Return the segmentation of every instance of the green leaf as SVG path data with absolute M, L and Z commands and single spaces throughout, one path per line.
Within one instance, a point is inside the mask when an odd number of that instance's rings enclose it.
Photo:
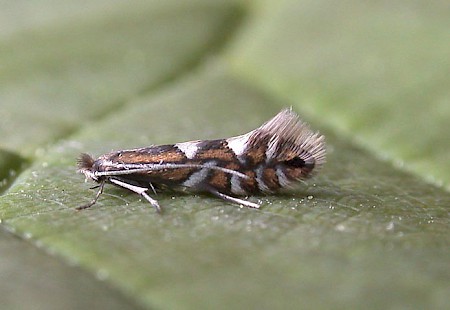
M 47 251 L 42 251 L 42 244 L 38 241 L 32 246 L 0 229 L 0 251 L 1 255 L 0 264 L 0 291 L 2 295 L 2 306 L 6 309 L 79 309 L 97 308 L 112 309 L 143 309 L 137 304 L 129 299 L 106 283 L 99 284 L 103 274 L 96 275 L 97 281 L 93 275 L 58 258 L 54 257 Z
M 110 308 L 111 303 L 121 308 L 242 308 L 444 308 L 449 304 L 450 276 L 449 191 L 425 182 L 426 175 L 420 171 L 412 174 L 380 158 L 384 153 L 361 143 L 360 135 L 343 129 L 372 117 L 384 124 L 384 114 L 374 114 L 371 109 L 355 114 L 348 105 L 340 112 L 350 80 L 340 76 L 333 89 L 339 99 L 333 107 L 330 103 L 334 93 L 327 87 L 319 87 L 323 77 L 315 76 L 306 84 L 306 72 L 297 73 L 296 66 L 324 63 L 324 70 L 339 69 L 322 54 L 312 55 L 307 61 L 287 44 L 296 32 L 300 36 L 302 28 L 293 24 L 293 20 L 307 18 L 323 31 L 327 10 L 314 9 L 313 4 L 296 5 L 292 2 L 264 2 L 249 6 L 249 21 L 240 26 L 240 36 L 231 42 L 232 48 L 211 60 L 204 55 L 232 32 L 224 21 L 239 20 L 241 9 L 232 2 L 195 2 L 181 9 L 173 1 L 164 7 L 167 19 L 161 17 L 156 8 L 141 14 L 158 15 L 163 48 L 185 33 L 207 32 L 181 42 L 177 56 L 165 55 L 175 63 L 183 63 L 195 49 L 196 59 L 187 67 L 179 65 L 171 73 L 155 63 L 154 73 L 137 88 L 125 63 L 115 69 L 107 56 L 98 58 L 92 63 L 108 69 L 93 77 L 89 84 L 102 84 L 107 95 L 95 105 L 82 103 L 83 96 L 92 96 L 88 86 L 72 93 L 70 85 L 77 74 L 67 73 L 66 87 L 60 91 L 70 107 L 69 115 L 43 105 L 46 95 L 36 96 L 35 104 L 55 117 L 62 115 L 73 118 L 69 131 L 54 133 L 46 127 L 64 130 L 66 119 L 59 124 L 43 118 L 34 131 L 30 114 L 18 123 L 4 145 L 14 151 L 12 156 L 0 157 L 0 169 L 5 172 L 17 161 L 19 173 L 0 198 L 0 218 L 7 231 L 0 231 L 0 250 L 11 254 L 0 258 L 0 277 L 15 262 L 8 277 L 20 284 L 19 291 L 33 298 L 19 300 L 15 295 L 2 303 L 8 308 L 29 308 L 36 301 L 44 308 L 58 308 L 63 299 L 74 309 L 98 303 L 100 308 Z M 110 150 L 236 135 L 252 130 L 291 102 L 310 124 L 327 136 L 328 162 L 319 174 L 289 194 L 248 198 L 263 205 L 261 210 L 241 208 L 209 196 L 162 193 L 155 196 L 166 211 L 158 215 L 149 204 L 136 195 L 107 185 L 97 205 L 78 213 L 74 208 L 90 201 L 95 194 L 91 183 L 83 183 L 83 176 L 75 173 L 75 159 L 82 151 L 97 156 Z M 38 273 L 54 287 L 68 285 L 69 289 L 58 299 L 25 279 L 28 274 Z M 89 44 L 79 48 L 86 62 L 98 45 Z M 357 21 L 366 28 L 352 27 L 347 31 L 369 28 L 373 20 L 360 17 Z M 391 127 L 386 125 L 379 129 L 380 141 L 390 134 Z M 382 109 L 388 106 L 366 100 L 360 105 Z M 412 168 L 413 161 L 396 155 L 390 155 Z M 323 34 L 316 37 L 317 48 L 326 44 Z M 101 47 L 102 30 L 91 37 Z M 372 99 L 363 85 L 356 85 L 356 90 Z M 378 135 L 373 133 L 364 137 L 376 145 Z M 121 15 L 115 15 L 110 27 L 120 25 Z M 19 113 L 11 104 L 1 109 L 9 113 Z M 354 11 L 343 10 L 338 14 L 343 20 Z M 135 3 L 126 9 L 137 12 L 143 7 Z M 7 282 L 0 286 L 2 296 L 8 293 Z M 143 30 L 130 28 L 128 38 Z M 92 22 L 97 23 L 101 15 L 92 13 Z M 102 82 L 106 75 L 118 83 Z M 28 89 L 17 80 L 17 89 Z M 13 88 L 7 83 L 2 87 L 10 92 Z M 31 105 L 21 98 L 22 108 Z M 161 5 L 156 2 L 148 4 L 148 8 Z M 402 148 L 401 140 L 392 144 Z M 90 115 L 87 106 L 97 111 Z M 35 66 L 46 65 L 40 59 Z M 23 127 L 32 132 L 22 134 Z M 409 132 L 410 139 L 418 132 Z M 152 46 L 148 53 L 156 53 Z
M 4 150 L 0 150 L 0 193 L 7 189 L 8 186 L 17 174 L 17 172 L 26 167 L 27 161 L 23 158 L 12 152 L 9 152 Z
M 183 4 L 178 1 L 156 2 L 134 1 L 133 5 L 116 4 L 107 8 L 100 6 L 95 13 L 66 20 L 20 32 L 0 42 L 0 80 L 2 87 L 0 113 L 3 117 L 0 127 L 2 134 L 2 146 L 29 156 L 34 154 L 47 143 L 66 136 L 88 121 L 101 118 L 124 105 L 132 98 L 176 77 L 196 64 L 211 51 L 221 44 L 227 28 L 232 30 L 240 15 L 236 8 L 223 2 L 194 1 L 189 4 Z
M 448 35 L 450 24 L 447 2 L 443 1 L 426 2 L 414 1 L 400 1 L 393 4 L 382 2 L 367 3 L 355 1 L 340 2 L 287 0 L 279 4 L 269 3 L 255 14 L 234 44 L 229 57 L 235 71 L 296 106 L 305 113 L 356 142 L 372 152 L 427 180 L 450 189 L 450 141 L 448 133 L 450 129 L 450 102 L 449 75 L 450 69 Z

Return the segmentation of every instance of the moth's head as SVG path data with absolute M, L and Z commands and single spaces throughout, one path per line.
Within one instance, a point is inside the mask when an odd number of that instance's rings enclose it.
M 98 176 L 95 175 L 96 168 L 95 167 L 95 161 L 93 157 L 88 154 L 84 153 L 82 153 L 78 159 L 77 164 L 77 168 L 78 166 L 77 172 L 81 173 L 85 175 L 86 179 L 90 179 L 95 181 L 99 181 Z

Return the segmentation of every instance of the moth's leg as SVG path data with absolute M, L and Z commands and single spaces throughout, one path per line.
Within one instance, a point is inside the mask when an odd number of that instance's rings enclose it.
M 208 191 L 210 192 L 210 193 L 226 201 L 239 204 L 247 207 L 259 209 L 260 207 L 260 205 L 255 203 L 250 202 L 246 200 L 241 199 L 230 196 L 227 195 L 219 192 L 216 190 L 212 189 Z
M 140 195 L 146 199 L 156 210 L 159 213 L 163 212 L 157 201 L 149 196 L 146 192 L 148 188 L 141 187 L 130 184 L 119 180 L 114 178 L 110 178 L 109 181 L 114 184 L 127 189 Z
M 157 195 L 156 189 L 155 188 L 151 182 L 149 182 L 150 187 L 155 195 Z
M 99 185 L 93 188 L 99 187 L 99 189 L 96 195 L 93 200 L 89 203 L 76 208 L 77 211 L 89 208 L 94 205 L 97 201 L 100 195 L 102 194 L 105 183 L 105 180 L 104 180 L 102 181 L 101 181 L 100 185 Z

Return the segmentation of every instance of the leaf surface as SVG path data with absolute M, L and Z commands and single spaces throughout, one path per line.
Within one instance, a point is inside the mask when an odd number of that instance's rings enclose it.
M 379 66 L 364 67 L 358 78 L 358 64 L 369 62 L 377 46 L 365 47 L 367 30 L 385 41 L 395 59 L 413 47 L 439 62 L 442 50 L 428 52 L 413 44 L 418 39 L 407 36 L 405 45 L 392 41 L 404 25 L 392 24 L 404 11 L 390 3 L 384 6 L 355 3 L 327 10 L 324 2 L 267 1 L 247 3 L 197 1 L 181 4 L 173 0 L 163 5 L 158 2 L 140 3 L 108 10 L 105 18 L 101 3 L 89 17 L 91 27 L 73 23 L 81 18 L 75 9 L 61 29 L 46 28 L 10 30 L 10 38 L 1 40 L 5 46 L 32 45 L 30 32 L 43 34 L 37 40 L 43 51 L 30 61 L 26 49 L 14 54 L 11 49 L 0 60 L 15 79 L 2 78 L 2 115 L 7 115 L 9 135 L 1 140 L 0 175 L 7 178 L 0 199 L 0 252 L 0 274 L 20 285 L 18 290 L 31 298 L 20 300 L 15 295 L 4 302 L 11 308 L 27 307 L 27 301 L 57 308 L 64 299 L 71 308 L 98 303 L 99 307 L 192 309 L 272 308 L 425 308 L 444 309 L 449 302 L 450 281 L 449 191 L 427 182 L 430 176 L 445 183 L 446 168 L 438 169 L 439 160 L 429 164 L 430 173 L 418 168 L 416 158 L 441 158 L 447 148 L 443 137 L 448 127 L 440 120 L 449 113 L 432 91 L 424 94 L 431 106 L 423 123 L 431 132 L 412 131 L 414 121 L 398 111 L 411 109 L 419 114 L 419 105 L 400 98 L 392 81 L 378 86 L 385 93 L 382 102 L 369 86 Z M 83 151 L 95 156 L 118 149 L 233 136 L 254 129 L 289 104 L 327 137 L 328 159 L 323 171 L 288 194 L 247 198 L 262 205 L 261 210 L 241 208 L 209 196 L 162 193 L 154 196 L 166 210 L 162 216 L 136 195 L 108 185 L 96 205 L 80 213 L 73 209 L 91 200 L 96 192 L 75 170 L 75 158 Z M 444 13 L 433 7 L 423 10 L 408 6 L 413 21 L 431 21 L 414 24 L 421 38 L 440 45 Z M 385 71 L 387 78 L 399 74 L 398 84 L 412 90 L 414 74 L 406 63 Z M 50 299 L 44 289 L 24 280 L 27 274 L 38 274 L 45 288 L 69 285 L 59 299 Z M 79 31 L 78 52 L 69 52 L 67 41 L 59 59 L 56 46 L 69 30 Z M 437 80 L 443 67 L 430 68 L 423 63 L 432 80 L 427 81 L 445 94 L 445 85 Z M 121 58 L 135 45 L 146 55 L 143 60 Z M 440 147 L 423 151 L 426 135 L 435 135 Z M 410 154 L 406 141 L 415 141 L 419 147 L 415 155 Z M 80 70 L 93 67 L 86 83 Z M 228 44 L 214 59 L 206 55 Z M 0 287 L 2 295 L 11 291 L 5 281 Z M 48 103 L 58 97 L 62 108 Z M 361 45 L 354 59 L 353 42 Z M 27 59 L 28 63 L 9 61 L 4 59 Z M 45 92 L 33 92 L 40 84 Z M 150 44 L 157 37 L 161 46 Z M 113 42 L 128 42 L 126 48 Z M 248 13 L 241 25 L 242 12 Z M 356 63 L 344 66 L 350 58 Z

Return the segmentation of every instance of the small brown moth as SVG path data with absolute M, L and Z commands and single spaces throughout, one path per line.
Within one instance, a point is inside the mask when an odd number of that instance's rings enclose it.
M 258 128 L 246 134 L 225 139 L 192 141 L 168 145 L 164 145 L 117 151 L 105 154 L 94 160 L 90 155 L 82 153 L 78 161 L 78 172 L 83 173 L 85 177 L 99 183 L 99 189 L 94 199 L 89 204 L 76 208 L 79 210 L 88 208 L 95 204 L 103 190 L 106 182 L 129 190 L 142 196 L 160 213 L 161 208 L 157 201 L 148 195 L 149 189 L 156 193 L 159 189 L 169 188 L 175 190 L 210 193 L 227 201 L 253 208 L 259 208 L 258 204 L 234 197 L 260 193 L 274 193 L 291 185 L 295 182 L 309 177 L 320 168 L 325 161 L 326 149 L 323 135 L 312 131 L 307 124 L 301 121 L 297 114 L 290 109 L 285 109 Z

